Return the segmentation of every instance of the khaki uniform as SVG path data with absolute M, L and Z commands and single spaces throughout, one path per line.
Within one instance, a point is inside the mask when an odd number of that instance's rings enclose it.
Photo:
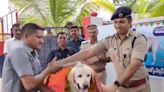
M 91 67 L 94 71 L 95 69 L 96 75 L 100 81 L 104 84 L 106 84 L 106 76 L 107 76 L 105 67 L 106 65 L 106 61 L 101 59 L 102 58 L 106 57 L 105 56 L 105 52 L 104 54 L 103 53 L 99 54 L 99 56 L 97 56 L 87 59 L 86 62 L 83 62 L 91 66 Z M 90 41 L 91 40 L 86 40 L 88 41 L 83 41 L 81 45 L 81 48 L 79 49 L 83 50 L 89 48 L 93 45 Z
M 146 55 L 147 49 L 147 43 L 145 37 L 141 34 L 133 31 L 129 31 L 126 35 L 126 37 L 122 40 L 120 40 L 117 34 L 116 34 L 101 41 L 96 45 L 95 50 L 94 50 L 97 55 L 102 52 L 106 52 L 106 57 L 110 57 L 111 61 L 115 67 L 116 72 L 117 76 L 117 79 L 121 76 L 130 63 L 132 58 L 136 58 L 141 60 L 141 62 L 144 61 Z M 118 91 L 119 92 L 150 92 L 150 89 L 148 79 L 145 84 L 140 85 L 136 87 L 120 87 Z M 145 67 L 143 66 L 141 66 L 130 79 L 125 85 L 130 85 L 128 84 L 130 81 L 139 80 L 145 78 L 147 79 L 148 73 Z M 135 37 L 134 46 L 132 46 L 132 44 Z

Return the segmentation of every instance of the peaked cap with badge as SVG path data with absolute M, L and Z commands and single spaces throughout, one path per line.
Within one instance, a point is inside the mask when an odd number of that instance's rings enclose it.
M 129 7 L 123 6 L 118 8 L 117 8 L 113 14 L 111 18 L 111 20 L 113 20 L 119 18 L 131 18 L 131 15 L 132 11 Z

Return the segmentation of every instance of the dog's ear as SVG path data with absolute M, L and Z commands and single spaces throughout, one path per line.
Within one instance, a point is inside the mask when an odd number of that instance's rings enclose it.
M 73 80 L 73 74 L 72 69 L 68 74 L 67 78 L 69 81 Z
M 73 81 L 76 85 L 75 73 L 73 73 Z
M 91 83 L 94 83 L 95 81 L 95 71 L 91 70 Z
M 94 83 L 95 81 L 95 71 L 89 66 L 91 65 L 85 65 L 87 69 L 88 67 L 88 70 L 92 71 L 91 72 L 91 79 L 90 83 Z
M 67 77 L 67 80 L 71 82 L 74 82 L 75 80 L 75 69 L 73 67 L 72 69 L 69 73 Z
M 95 90 L 96 84 L 95 73 L 91 68 L 91 76 L 90 85 L 89 92 L 95 92 L 96 88 Z
M 96 72 L 92 70 L 91 84 L 89 90 L 89 92 L 103 92 L 103 90 L 101 84 L 96 75 Z

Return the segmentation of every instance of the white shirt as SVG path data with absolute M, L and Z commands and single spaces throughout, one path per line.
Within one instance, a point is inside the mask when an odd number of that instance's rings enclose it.
M 9 51 L 13 50 L 13 49 L 18 47 L 22 45 L 22 40 L 19 40 L 14 37 L 13 38 L 7 39 L 4 44 L 3 53 L 6 54 L 4 53 L 9 53 Z

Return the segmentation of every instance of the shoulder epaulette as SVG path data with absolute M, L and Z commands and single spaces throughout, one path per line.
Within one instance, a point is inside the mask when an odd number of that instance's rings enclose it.
M 140 37 L 138 36 L 144 35 L 142 33 L 138 32 L 133 32 L 132 36 L 133 35 L 136 37 Z
M 105 37 L 105 39 L 112 38 L 114 37 L 114 35 L 110 35 L 110 36 Z
M 134 43 L 137 38 L 143 36 L 147 41 L 147 39 L 144 34 L 143 34 L 139 32 L 135 32 L 133 33 L 134 37 L 132 41 L 132 49 L 134 47 Z
M 82 41 L 81 45 L 82 44 L 90 43 L 89 42 L 89 40 L 85 40 L 87 41 Z

